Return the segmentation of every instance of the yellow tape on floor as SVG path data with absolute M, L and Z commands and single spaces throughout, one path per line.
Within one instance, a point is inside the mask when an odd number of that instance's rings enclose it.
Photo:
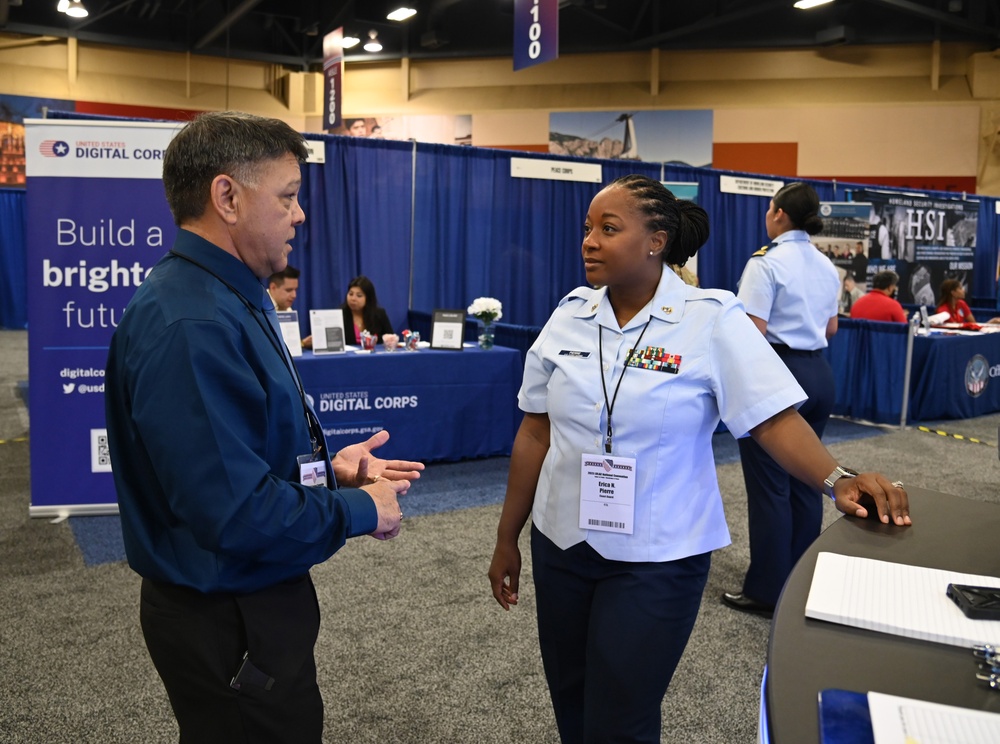
M 920 431 L 954 439 L 983 445 L 996 448 L 997 444 L 984 441 L 973 437 L 969 437 L 958 434 L 955 434 L 922 426 L 915 427 Z

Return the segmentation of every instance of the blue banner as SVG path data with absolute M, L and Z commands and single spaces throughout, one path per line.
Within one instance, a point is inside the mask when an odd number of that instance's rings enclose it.
M 343 43 L 343 27 L 336 29 L 325 36 L 323 41 L 324 109 L 324 130 L 330 132 L 342 125 L 342 117 Z
M 117 513 L 117 504 L 107 447 L 104 410 L 104 372 L 110 338 L 137 286 L 173 242 L 176 229 L 164 198 L 162 183 L 162 154 L 179 124 L 119 123 L 59 120 L 26 120 L 27 190 L 26 200 L 29 348 L 29 386 L 32 516 Z
M 514 13 L 514 45 L 513 70 L 518 70 L 558 58 L 558 0 L 515 0 Z

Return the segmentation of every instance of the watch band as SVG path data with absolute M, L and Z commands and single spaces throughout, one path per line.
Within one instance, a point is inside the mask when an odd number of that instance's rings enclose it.
M 843 477 L 854 477 L 858 475 L 858 472 L 838 465 L 832 473 L 824 479 L 824 483 L 827 495 L 833 500 L 835 500 L 834 489 L 834 485 L 836 481 Z

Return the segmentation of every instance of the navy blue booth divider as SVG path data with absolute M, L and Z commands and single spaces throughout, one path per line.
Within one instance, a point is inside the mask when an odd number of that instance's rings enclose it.
M 836 386 L 834 414 L 881 423 L 899 424 L 901 416 L 908 328 L 908 324 L 846 319 L 842 318 L 838 324 L 838 331 L 830 341 L 826 354 L 833 370 Z
M 937 333 L 927 336 L 922 335 L 914 337 L 907 423 L 975 417 L 1000 411 L 1000 380 L 995 380 L 993 375 L 1000 376 L 1000 333 L 980 333 L 968 335 L 952 335 Z M 841 319 L 838 332 L 832 339 L 826 353 L 833 369 L 837 387 L 834 414 L 881 423 L 899 425 L 901 421 L 905 374 L 908 324 Z

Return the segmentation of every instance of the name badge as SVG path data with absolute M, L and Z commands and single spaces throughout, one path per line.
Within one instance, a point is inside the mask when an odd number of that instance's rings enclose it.
M 634 526 L 634 500 L 636 477 L 636 458 L 601 454 L 583 454 L 581 462 L 581 482 L 579 527 L 583 529 L 603 531 L 632 535 Z
M 567 350 L 561 350 L 558 355 L 565 356 L 570 356 L 570 357 L 586 359 L 591 356 L 591 352 L 587 351 Z
M 328 481 L 327 476 L 327 468 L 325 460 L 312 455 L 301 455 L 297 457 L 299 469 L 299 482 L 305 486 L 326 486 Z

